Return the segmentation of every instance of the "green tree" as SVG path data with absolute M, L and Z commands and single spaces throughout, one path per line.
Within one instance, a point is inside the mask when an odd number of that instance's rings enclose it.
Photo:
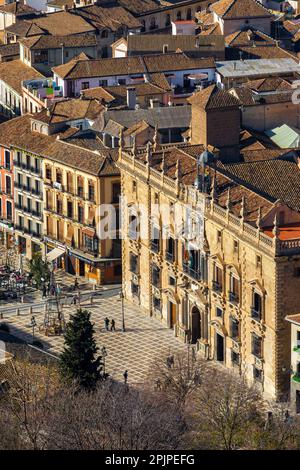
M 67 325 L 64 340 L 65 338 L 64 350 L 60 359 L 60 372 L 63 380 L 77 382 L 83 389 L 94 389 L 98 381 L 104 378 L 102 371 L 104 365 L 101 361 L 101 356 L 96 357 L 98 350 L 94 337 L 94 327 L 90 320 L 91 313 L 86 310 L 78 309 L 76 313 L 70 316 L 70 321 Z
M 45 261 L 43 260 L 42 255 L 40 251 L 39 251 L 34 254 L 32 259 L 30 262 L 30 274 L 36 283 L 37 287 L 40 288 L 44 282 L 48 282 L 50 278 L 50 273 L 49 264 Z

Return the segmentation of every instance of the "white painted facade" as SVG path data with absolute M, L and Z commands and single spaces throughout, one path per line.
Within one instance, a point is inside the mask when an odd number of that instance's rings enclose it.
M 73 96 L 79 96 L 83 88 L 92 88 L 102 86 L 114 86 L 120 84 L 133 85 L 138 82 L 133 78 L 140 78 L 140 82 L 147 82 L 147 77 L 140 74 L 135 75 L 133 74 L 129 75 L 109 76 L 103 76 L 77 79 L 73 80 L 69 80 L 69 87 L 67 81 L 54 74 L 54 80 L 58 86 L 62 87 L 64 97 Z M 175 71 L 170 71 L 166 72 L 166 75 L 170 84 L 176 86 L 184 86 L 184 79 L 189 74 L 207 74 L 208 80 L 210 82 L 215 82 L 215 68 L 200 68 L 198 69 Z

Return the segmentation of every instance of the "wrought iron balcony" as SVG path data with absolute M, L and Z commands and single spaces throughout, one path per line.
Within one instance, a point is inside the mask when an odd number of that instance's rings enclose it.
M 229 301 L 235 304 L 238 304 L 239 302 L 239 295 L 236 293 L 229 291 L 228 294 Z
M 251 318 L 252 318 L 258 321 L 261 321 L 261 311 L 257 311 L 254 307 L 251 307 Z
M 222 291 L 222 284 L 220 284 L 220 283 L 216 281 L 212 281 L 212 287 L 214 292 L 221 293 Z
M 191 267 L 190 267 L 188 263 L 183 263 L 183 271 L 195 280 L 201 280 L 201 273 L 199 269 L 195 269 Z

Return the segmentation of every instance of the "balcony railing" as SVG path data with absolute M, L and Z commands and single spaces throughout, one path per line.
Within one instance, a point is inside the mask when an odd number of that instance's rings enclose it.
M 184 273 L 188 274 L 191 277 L 196 280 L 201 280 L 201 273 L 199 269 L 195 269 L 190 267 L 188 264 L 184 263 L 183 265 L 183 269 Z
M 160 250 L 160 246 L 159 242 L 157 243 L 156 241 L 152 240 L 151 243 L 151 251 L 156 252 L 154 253 L 158 253 Z
M 220 283 L 216 281 L 212 281 L 212 287 L 213 291 L 218 293 L 222 292 L 222 284 L 220 284 Z
M 253 318 L 255 320 L 260 321 L 261 319 L 261 311 L 256 310 L 254 307 L 251 307 L 251 318 Z
M 166 255 L 166 260 L 169 262 L 173 263 L 175 260 L 175 253 L 169 252 L 167 250 Z
M 239 302 L 239 295 L 240 294 L 236 293 L 229 291 L 228 294 L 229 301 L 235 304 L 238 304 Z
M 128 237 L 133 240 L 137 240 L 138 238 L 138 234 L 137 230 L 131 229 L 129 227 L 128 233 Z

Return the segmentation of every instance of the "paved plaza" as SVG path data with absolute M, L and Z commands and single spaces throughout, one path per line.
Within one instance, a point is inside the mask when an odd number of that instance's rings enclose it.
M 118 380 L 123 380 L 123 372 L 128 369 L 128 382 L 138 384 L 143 382 L 155 358 L 164 355 L 186 349 L 185 345 L 175 338 L 173 331 L 162 325 L 159 321 L 149 317 L 146 312 L 131 304 L 124 302 L 126 332 L 122 332 L 122 316 L 121 299 L 115 290 L 105 290 L 101 296 L 94 297 L 92 305 L 88 299 L 82 303 L 82 307 L 92 311 L 92 320 L 95 326 L 96 338 L 99 348 L 105 346 L 107 353 L 105 362 L 106 370 L 111 376 Z M 2 321 L 10 325 L 10 330 L 12 334 L 28 342 L 32 342 L 32 328 L 30 324 L 31 317 L 27 308 L 18 315 L 13 312 L 5 313 Z M 39 331 L 39 326 L 43 324 L 45 314 L 43 306 L 37 303 L 34 312 L 37 325 L 35 333 L 35 339 L 43 342 L 45 351 L 55 355 L 59 354 L 63 348 L 63 336 L 47 336 Z M 106 316 L 116 321 L 116 332 L 105 331 L 104 320 Z M 64 317 L 67 322 L 70 315 L 76 311 L 77 306 L 71 305 L 63 309 Z M 2 305 L 0 309 L 4 310 Z

